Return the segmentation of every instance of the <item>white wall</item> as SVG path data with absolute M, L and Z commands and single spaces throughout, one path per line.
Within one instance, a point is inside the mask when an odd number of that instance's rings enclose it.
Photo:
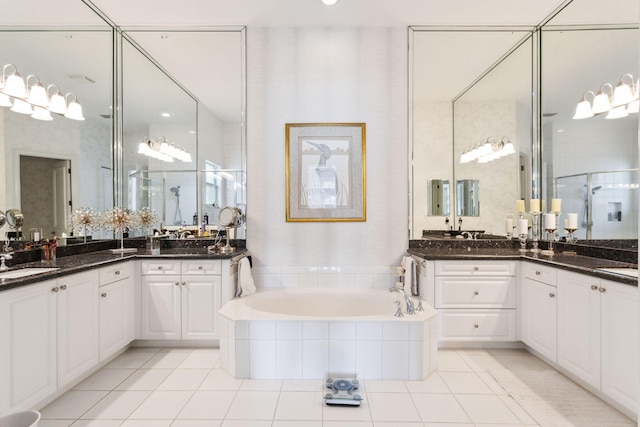
M 247 32 L 248 56 L 248 206 L 247 245 L 254 258 L 254 275 L 258 286 L 387 286 L 392 283 L 389 266 L 396 264 L 407 248 L 407 37 L 405 28 L 250 28 Z M 319 223 L 286 223 L 285 218 L 285 124 L 308 122 L 365 122 L 367 126 L 366 154 L 367 166 L 367 222 Z

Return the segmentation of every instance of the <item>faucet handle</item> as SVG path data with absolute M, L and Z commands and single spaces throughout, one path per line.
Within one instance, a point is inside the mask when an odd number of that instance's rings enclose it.
M 401 310 L 401 302 L 398 300 L 396 300 L 395 303 L 397 305 L 397 309 L 395 314 L 393 315 L 396 317 L 404 317 L 404 316 Z
M 415 309 L 415 311 L 424 311 L 423 304 L 421 303 L 425 300 L 421 297 L 423 296 L 418 296 L 418 305 Z

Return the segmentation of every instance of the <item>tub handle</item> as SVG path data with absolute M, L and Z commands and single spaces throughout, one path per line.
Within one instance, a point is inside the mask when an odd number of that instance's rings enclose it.
M 404 317 L 404 316 L 401 310 L 401 302 L 398 300 L 396 300 L 395 303 L 397 305 L 397 309 L 395 314 L 393 315 L 396 317 Z

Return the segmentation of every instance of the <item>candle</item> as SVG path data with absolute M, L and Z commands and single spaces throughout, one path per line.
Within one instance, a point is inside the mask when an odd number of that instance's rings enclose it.
M 573 229 L 577 229 L 578 220 L 578 216 L 577 213 L 568 213 L 567 216 L 568 227 L 566 228 Z
M 553 213 L 546 213 L 545 216 L 545 229 L 556 229 L 556 215 Z
M 524 213 L 525 211 L 525 201 L 523 200 L 516 200 L 516 211 L 519 213 Z
M 556 198 L 552 199 L 551 208 L 551 212 L 561 212 L 561 199 L 554 199 Z
M 518 222 L 518 233 L 521 234 L 528 234 L 528 223 L 527 219 L 519 219 Z
M 535 213 L 540 212 L 540 200 L 538 199 L 530 199 L 530 211 Z
M 506 218 L 505 221 L 505 232 L 508 233 L 513 233 L 513 219 L 511 218 Z

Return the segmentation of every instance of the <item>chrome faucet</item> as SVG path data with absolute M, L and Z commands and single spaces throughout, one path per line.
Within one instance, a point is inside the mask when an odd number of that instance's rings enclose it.
M 12 259 L 12 255 L 11 255 L 13 251 L 9 244 L 8 240 L 4 245 L 0 251 L 0 272 L 6 271 L 9 269 L 6 265 L 4 261 Z
M 388 290 L 391 292 L 398 292 L 402 294 L 404 296 L 406 304 L 406 313 L 410 315 L 411 315 L 415 314 L 414 305 L 411 295 L 406 292 L 403 288 L 397 286 L 393 286 Z

